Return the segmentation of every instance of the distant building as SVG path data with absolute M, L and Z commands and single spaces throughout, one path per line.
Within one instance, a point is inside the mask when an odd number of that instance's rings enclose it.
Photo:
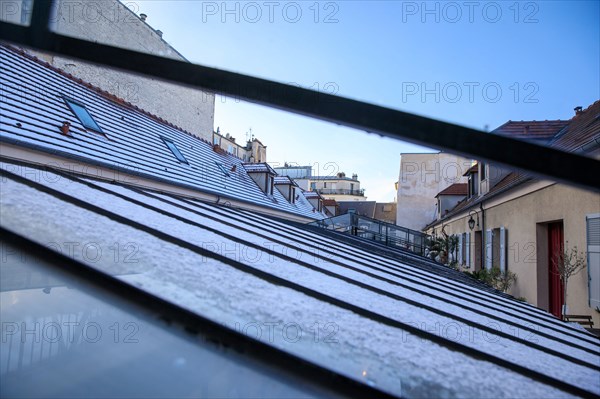
M 228 133 L 224 135 L 220 134 L 219 129 L 213 133 L 212 140 L 213 145 L 220 147 L 224 151 L 241 159 L 245 162 L 252 163 L 266 163 L 266 146 L 256 138 L 249 139 L 244 146 L 237 143 L 235 138 Z
M 285 163 L 283 167 L 274 167 L 275 171 L 280 175 L 289 177 L 293 179 L 304 179 L 312 177 L 312 166 L 293 166 L 287 163 Z
M 325 199 L 334 199 L 339 202 L 342 201 L 366 201 L 364 190 L 360 188 L 360 182 L 357 174 L 353 174 L 351 178 L 346 177 L 345 173 L 341 172 L 334 176 L 308 176 L 304 178 L 299 178 L 295 179 L 298 185 L 303 189 L 309 191 L 315 191 L 322 195 Z
M 381 203 L 374 201 L 340 201 L 338 204 L 339 214 L 354 213 L 360 216 L 363 216 L 391 224 L 395 224 L 396 218 L 396 203 Z
M 436 198 L 438 194 L 451 185 L 458 183 L 467 183 L 467 178 L 463 175 L 472 167 L 472 161 L 468 159 L 448 153 L 440 152 L 436 153 L 401 153 L 400 171 L 397 192 L 397 201 L 396 224 L 414 230 L 419 230 L 436 218 L 439 211 Z

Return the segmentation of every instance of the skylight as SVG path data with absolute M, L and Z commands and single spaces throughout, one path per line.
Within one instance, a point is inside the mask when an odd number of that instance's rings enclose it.
M 71 99 L 64 97 L 64 100 L 71 110 L 74 113 L 85 128 L 104 134 L 104 133 L 84 105 Z
M 218 163 L 220 162 L 215 162 L 215 163 L 221 171 L 226 177 L 230 177 L 230 173 L 229 172 L 223 165 L 224 164 Z
M 189 163 L 182 153 L 180 151 L 172 140 L 162 137 L 160 138 L 162 139 L 173 154 L 180 162 L 187 164 L 189 164 Z

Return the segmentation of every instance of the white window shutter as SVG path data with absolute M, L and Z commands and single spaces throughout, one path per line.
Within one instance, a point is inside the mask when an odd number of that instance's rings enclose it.
M 492 231 L 493 230 L 490 229 L 486 230 L 485 245 L 485 267 L 487 270 L 491 270 L 492 266 Z
M 586 218 L 587 247 L 588 279 L 589 306 L 593 309 L 600 308 L 600 214 L 593 215 L 588 215 Z
M 458 261 L 459 265 L 462 265 L 463 263 L 463 253 L 462 249 L 463 243 L 463 234 L 461 234 L 457 237 L 459 238 L 458 243 Z
M 471 233 L 467 232 L 469 233 L 466 233 L 466 265 L 470 267 L 471 263 L 471 239 Z
M 502 273 L 505 273 L 507 268 L 506 261 L 506 242 L 507 232 L 505 228 L 506 227 L 500 227 L 500 250 L 499 257 L 500 269 Z

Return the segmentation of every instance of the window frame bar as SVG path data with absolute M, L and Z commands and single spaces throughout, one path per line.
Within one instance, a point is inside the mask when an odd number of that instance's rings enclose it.
M 474 129 L 360 101 L 232 72 L 69 37 L 52 32 L 48 28 L 54 0 L 37 0 L 34 4 L 30 27 L 26 27 L 0 21 L 0 39 L 35 49 L 161 80 L 168 82 L 227 96 L 344 126 L 450 152 L 459 155 L 486 161 L 528 172 L 536 176 L 578 186 L 600 192 L 600 175 L 580 172 L 600 170 L 600 161 L 581 155 L 489 133 Z

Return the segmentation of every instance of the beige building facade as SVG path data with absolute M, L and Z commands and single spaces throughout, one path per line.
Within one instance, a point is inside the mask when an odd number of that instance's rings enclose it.
M 228 133 L 223 135 L 217 130 L 217 132 L 213 132 L 212 141 L 213 145 L 219 147 L 224 151 L 237 157 L 248 163 L 265 163 L 267 158 L 267 147 L 259 140 L 253 137 L 249 140 L 243 146 L 236 142 L 236 139 Z
M 357 174 L 353 174 L 352 177 L 347 177 L 343 171 L 334 176 L 312 176 L 295 179 L 299 187 L 307 191 L 314 191 L 319 193 L 324 199 L 332 199 L 338 202 L 347 201 L 367 201 L 364 190 L 360 188 L 360 182 Z
M 424 230 L 427 234 L 438 235 L 458 236 L 457 262 L 461 270 L 472 271 L 497 267 L 504 272 L 509 271 L 516 274 L 516 281 L 507 292 L 559 317 L 563 314 L 591 316 L 595 329 L 600 323 L 600 193 L 581 189 L 558 183 L 534 178 L 520 172 L 512 172 L 487 164 L 480 163 L 468 175 L 469 191 L 467 197 L 445 216 L 429 224 Z M 578 113 L 567 126 L 554 132 L 553 139 L 548 141 L 549 145 L 568 151 L 584 152 L 586 156 L 600 159 L 600 120 L 594 118 L 600 111 L 600 102 L 596 102 L 586 110 Z M 583 255 L 587 266 L 568 280 L 566 308 L 564 308 L 562 285 L 553 265 L 558 253 L 576 248 Z
M 396 224 L 414 230 L 420 230 L 436 217 L 437 209 L 436 195 L 449 186 L 456 183 L 466 183 L 465 172 L 473 165 L 471 160 L 448 153 L 439 152 L 437 153 L 405 153 L 401 154 L 400 170 L 397 191 L 397 201 Z

